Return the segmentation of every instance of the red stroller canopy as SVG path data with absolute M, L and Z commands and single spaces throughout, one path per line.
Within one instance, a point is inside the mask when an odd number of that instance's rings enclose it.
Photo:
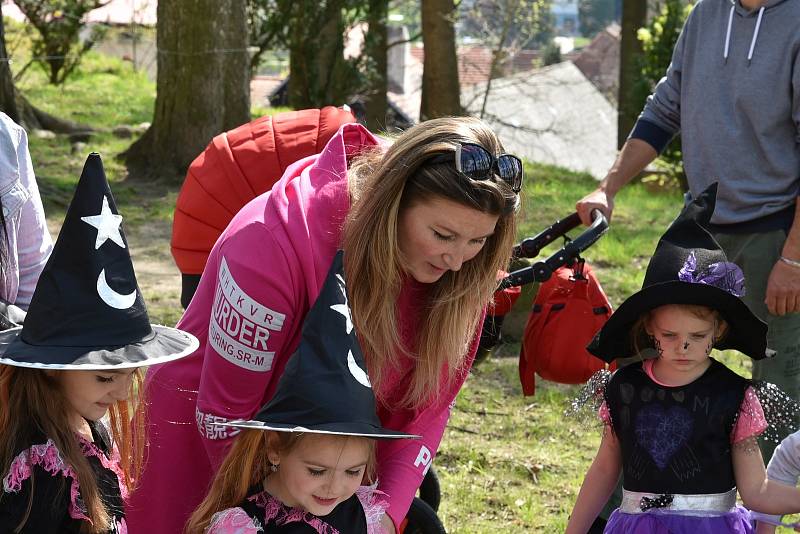
M 342 124 L 355 122 L 355 118 L 349 110 L 329 106 L 324 108 L 286 112 L 260 118 L 214 137 L 209 145 L 191 164 L 177 199 L 174 215 L 171 245 L 172 254 L 181 273 L 198 275 L 202 273 L 212 246 L 233 217 L 247 202 L 270 189 L 289 165 L 298 160 L 320 152 Z

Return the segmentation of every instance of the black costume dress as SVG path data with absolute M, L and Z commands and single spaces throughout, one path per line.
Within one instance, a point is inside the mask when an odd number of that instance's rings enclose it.
M 2 480 L 3 486 L 0 495 L 0 533 L 12 532 L 20 523 L 31 505 L 27 520 L 21 532 L 33 534 L 79 533 L 85 522 L 89 520 L 81 498 L 79 484 L 73 468 L 65 462 L 52 440 L 41 434 L 33 439 L 31 445 L 18 453 Z M 90 422 L 94 443 L 76 435 L 83 451 L 96 476 L 99 491 L 112 519 L 112 526 L 107 534 L 127 534 L 124 516 L 123 500 L 127 493 L 119 465 L 118 453 L 112 445 L 107 431 L 102 423 Z
M 752 533 L 749 512 L 736 504 L 736 482 L 733 468 L 731 436 L 743 406 L 743 401 L 750 387 L 764 409 L 765 424 L 774 432 L 775 424 L 785 422 L 776 406 L 789 399 L 773 386 L 745 379 L 711 357 L 711 365 L 700 377 L 683 386 L 667 386 L 657 383 L 648 375 L 641 362 L 632 364 L 615 372 L 602 389 L 614 433 L 619 441 L 622 456 L 623 494 L 622 504 L 609 519 L 605 533 L 659 533 L 692 534 L 704 532 Z

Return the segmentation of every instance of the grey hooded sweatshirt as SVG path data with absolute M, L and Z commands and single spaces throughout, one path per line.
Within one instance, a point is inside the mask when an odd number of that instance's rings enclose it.
M 767 0 L 760 9 L 749 11 L 736 0 L 700 0 L 689 15 L 675 48 L 666 76 L 657 84 L 631 134 L 632 138 L 643 139 L 660 152 L 675 134 L 681 131 L 684 165 L 692 195 L 697 196 L 712 182 L 720 182 L 713 220 L 717 224 L 747 223 L 787 213 L 791 222 L 791 208 L 800 192 L 800 0 Z

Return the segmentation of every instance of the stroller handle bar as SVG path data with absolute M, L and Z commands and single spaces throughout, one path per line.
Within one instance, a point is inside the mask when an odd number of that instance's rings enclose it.
M 533 282 L 543 282 L 549 279 L 554 271 L 579 257 L 580 253 L 588 248 L 598 240 L 608 229 L 608 221 L 601 211 L 594 209 L 592 213 L 592 224 L 582 233 L 544 261 L 539 261 L 528 267 L 512 272 L 499 283 L 498 290 L 524 285 Z M 539 234 L 531 238 L 527 238 L 514 248 L 514 257 L 534 257 L 539 254 L 542 248 L 581 224 L 580 218 L 576 212 L 563 219 L 559 220 Z

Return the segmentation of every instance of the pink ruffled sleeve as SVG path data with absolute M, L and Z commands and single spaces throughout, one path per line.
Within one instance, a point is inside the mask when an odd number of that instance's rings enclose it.
M 388 503 L 384 498 L 387 494 L 377 489 L 377 484 L 370 486 L 362 486 L 357 489 L 356 494 L 364 510 L 367 524 L 367 534 L 386 534 L 386 531 L 381 524 L 381 519 L 385 514 L 388 507 Z
M 256 534 L 264 532 L 262 528 L 254 522 L 242 508 L 237 507 L 227 509 L 216 513 L 212 518 L 208 528 L 206 529 L 205 534 Z
M 79 501 L 79 489 L 78 476 L 70 465 L 65 462 L 52 440 L 48 439 L 46 443 L 34 445 L 17 455 L 12 462 L 9 472 L 3 480 L 3 491 L 15 493 L 22 489 L 22 483 L 32 477 L 32 467 L 37 465 L 52 476 L 62 476 L 70 479 L 70 497 L 69 514 L 72 518 L 82 520 L 89 520 Z
M 764 412 L 756 394 L 752 387 L 747 387 L 744 398 L 740 407 L 739 414 L 731 435 L 731 443 L 735 444 L 753 436 L 757 436 L 764 432 L 768 424 L 765 417 Z

